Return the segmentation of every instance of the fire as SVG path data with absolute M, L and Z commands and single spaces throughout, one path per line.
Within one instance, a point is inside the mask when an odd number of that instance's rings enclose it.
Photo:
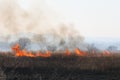
M 27 51 L 26 49 L 20 50 L 20 46 L 21 45 L 17 44 L 11 49 L 16 53 L 15 56 L 20 57 L 24 56 L 29 57 L 46 57 L 44 58 L 49 57 L 53 56 L 52 55 L 50 51 L 47 51 L 43 53 L 41 52 L 40 51 L 35 53 Z M 75 55 L 80 56 L 87 56 L 88 54 L 87 53 L 80 50 L 81 49 L 76 48 L 75 51 Z M 112 54 L 108 51 L 106 50 L 102 52 L 101 56 L 109 56 Z M 65 54 L 66 56 L 70 56 L 72 52 L 67 48 Z M 95 51 L 91 52 L 94 53 L 92 56 L 94 56 L 95 54 Z M 97 56 L 98 55 L 96 55 L 96 56 Z
M 36 57 L 50 57 L 51 56 L 51 52 L 50 51 L 46 51 L 46 53 L 44 54 L 40 52 L 38 52 L 36 53 Z
M 68 49 L 67 47 L 66 51 L 66 55 L 69 56 L 71 55 L 71 53 Z
M 81 56 L 85 56 L 85 53 L 81 51 L 77 48 L 75 49 L 76 55 Z
M 110 56 L 111 53 L 109 51 L 105 50 L 103 53 L 103 55 L 108 56 Z
M 49 51 L 45 51 L 47 52 L 43 54 L 43 53 L 38 52 L 34 54 L 32 52 L 28 52 L 26 49 L 20 50 L 20 46 L 21 45 L 17 44 L 11 49 L 16 52 L 15 56 L 20 57 L 24 56 L 31 57 L 50 57 L 51 56 L 51 52 Z

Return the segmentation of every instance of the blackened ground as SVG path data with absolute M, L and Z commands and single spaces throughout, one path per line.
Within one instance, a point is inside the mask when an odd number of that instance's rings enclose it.
M 57 55 L 47 58 L 35 57 L 37 58 L 23 57 L 19 57 L 9 56 L 1 55 L 0 58 L 0 80 L 120 80 L 120 56 L 115 56 L 91 57 L 93 56 L 89 57 L 85 56 L 84 57 L 76 56 L 67 56 Z
M 58 68 L 42 67 L 40 68 L 19 68 L 15 69 L 11 68 L 7 68 L 4 73 L 6 74 L 6 80 L 120 80 L 120 69 L 108 70 L 100 71 L 88 70 L 72 69 Z

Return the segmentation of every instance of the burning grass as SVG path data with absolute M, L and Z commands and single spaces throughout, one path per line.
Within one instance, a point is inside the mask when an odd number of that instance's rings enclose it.
M 116 71 L 119 73 L 120 71 L 120 55 L 118 54 L 110 54 L 109 52 L 93 53 L 84 52 L 76 48 L 74 52 L 72 52 L 67 49 L 65 50 L 67 51 L 59 52 L 49 52 L 49 51 L 45 53 L 31 52 L 26 51 L 18 49 L 21 47 L 18 45 L 16 45 L 16 46 L 12 48 L 15 52 L 11 53 L 12 52 L 6 53 L 0 53 L 0 65 L 1 69 L 4 74 L 5 77 L 6 75 L 7 80 L 16 80 L 16 78 L 21 80 L 60 80 L 77 80 L 85 78 L 85 80 L 88 80 L 87 78 L 90 78 L 85 76 L 91 76 L 93 77 L 93 78 L 90 79 L 89 80 L 93 80 L 94 76 L 95 75 L 96 75 L 95 80 L 99 78 L 97 77 L 100 77 L 102 80 L 104 75 L 104 80 L 108 79 L 109 80 L 107 76 L 112 76 L 112 74 L 116 74 Z M 112 78 L 117 78 L 113 76 Z M 118 73 L 117 76 L 120 75 Z M 102 75 L 99 75 L 100 74 Z
M 28 67 L 34 67 L 32 68 L 41 67 L 61 67 L 69 69 L 72 68 L 76 68 L 84 70 L 102 70 L 106 69 L 119 68 L 120 66 L 120 55 L 118 54 L 110 56 L 96 56 L 97 54 L 95 55 L 94 53 L 94 56 L 92 56 L 93 54 L 85 56 L 69 55 L 70 56 L 66 55 L 57 53 L 55 54 L 54 54 L 50 57 L 41 57 L 43 56 L 39 57 L 41 56 L 33 57 L 29 57 L 25 56 L 17 57 L 13 55 L 1 54 L 0 57 L 0 66 L 3 67 L 16 67 L 14 68 L 21 67 L 21 68 Z
M 12 47 L 12 51 L 15 52 L 15 56 L 18 57 L 50 57 L 54 54 L 50 54 L 54 52 L 47 51 L 43 53 L 39 51 L 38 52 L 34 52 L 34 53 L 30 51 L 25 50 L 27 49 L 20 50 L 20 46 L 21 45 L 17 44 L 16 45 Z M 70 49 L 66 49 L 66 51 L 61 52 L 62 55 L 71 56 L 71 55 L 82 56 L 89 56 L 88 52 L 82 51 L 80 49 L 76 48 L 74 52 L 73 50 L 72 52 L 68 50 Z M 97 55 L 93 53 L 92 57 L 93 56 L 95 55 L 98 56 L 111 56 L 112 54 L 111 55 L 109 51 L 105 51 L 103 52 L 99 55 L 98 53 Z M 56 54 L 60 53 L 59 51 L 58 53 L 54 53 Z
M 69 69 L 76 68 L 83 70 L 99 70 L 110 69 L 120 67 L 120 58 L 119 60 L 120 56 L 119 54 L 111 54 L 107 51 L 99 53 L 92 53 L 84 52 L 80 50 L 77 47 L 74 52 L 70 52 L 67 48 L 66 51 L 62 52 L 55 52 L 53 53 L 49 51 L 44 52 L 46 53 L 36 52 L 29 52 L 26 50 L 25 49 L 21 50 L 20 51 L 20 46 L 21 45 L 17 44 L 11 49 L 16 53 L 1 53 L 0 58 L 0 66 L 3 67 L 13 67 L 17 68 L 21 67 L 22 68 L 29 67 L 27 68 L 31 67 L 35 68 L 42 67 L 55 67 L 55 68 L 57 67 Z

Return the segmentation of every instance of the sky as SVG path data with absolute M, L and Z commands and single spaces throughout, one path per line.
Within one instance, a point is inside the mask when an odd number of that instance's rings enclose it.
M 77 29 L 83 36 L 88 37 L 114 37 L 112 38 L 116 37 L 120 37 L 120 7 L 119 3 L 120 5 L 120 0 L 46 0 L 46 3 L 54 10 L 58 13 L 62 15 L 70 22 L 74 24 Z
M 103 43 L 105 45 L 103 42 L 109 42 L 108 44 L 114 41 L 118 40 L 119 43 L 120 39 L 120 0 L 0 0 L 0 36 L 5 34 L 11 34 L 11 33 L 15 34 L 21 32 L 31 32 L 39 34 L 45 31 L 46 33 L 48 28 L 48 26 L 50 30 L 52 27 L 60 29 L 59 28 L 60 24 L 68 24 L 66 25 L 71 27 L 75 27 L 70 29 L 70 30 L 75 28 L 87 41 L 92 43 L 97 41 L 102 42 L 102 44 L 102 46 L 100 45 L 97 46 L 102 47 L 103 47 Z M 73 32 L 73 36 L 74 34 L 74 30 L 72 30 Z M 14 39 L 18 36 L 14 36 L 16 37 L 12 39 Z M 87 37 L 93 37 L 91 38 L 87 39 L 89 38 Z M 112 38 L 107 38 L 107 37 L 111 37 Z M 117 43 L 116 43 L 117 45 L 119 44 Z M 102 39 L 100 38 L 103 37 Z
M 3 4 L 0 8 L 3 9 L 0 14 L 0 17 L 6 13 L 8 17 L 6 18 L 6 15 L 0 19 L 3 21 L 4 18 L 5 22 L 4 23 L 8 26 L 12 25 L 10 26 L 16 30 L 11 30 L 11 32 L 19 30 L 25 31 L 29 29 L 31 29 L 28 31 L 39 32 L 40 28 L 39 26 L 44 26 L 48 26 L 48 24 L 67 23 L 73 26 L 77 30 L 78 30 L 81 35 L 85 37 L 111 37 L 116 38 L 120 37 L 120 15 L 120 0 L 10 0 L 12 1 L 6 0 L 0 0 L 1 5 Z M 14 9 L 13 13 L 15 13 L 15 16 L 14 15 L 10 9 L 10 14 L 12 14 L 12 16 L 10 15 L 8 15 L 4 9 L 3 5 L 4 7 L 5 5 L 1 2 L 6 2 L 4 3 L 8 5 L 9 8 L 9 4 L 11 1 L 11 9 L 14 7 L 16 9 Z M 13 6 L 14 5 L 14 1 L 18 1 L 18 2 L 21 7 L 20 9 L 17 5 L 17 9 L 16 6 Z M 2 30 L 4 29 L 4 25 L 2 24 L 0 32 L 4 31 L 8 32 L 7 31 L 11 29 L 6 30 L 8 29 Z M 27 17 L 29 18 L 22 18 L 24 17 L 20 15 L 25 15 L 28 14 Z M 15 21 L 11 22 L 11 20 L 8 20 L 7 19 L 9 19 L 9 16 Z M 24 26 L 30 26 L 31 24 L 34 25 L 30 28 Z M 14 17 L 16 17 L 16 20 L 12 18 Z M 6 21 L 9 23 L 10 24 L 6 24 Z M 21 26 L 24 27 L 26 28 L 21 28 Z M 21 10 L 21 8 L 24 9 L 25 10 Z M 38 19 L 40 18 L 45 18 L 43 19 Z M 35 26 L 38 26 L 38 27 L 35 28 Z M 16 25 L 15 26 L 15 27 L 12 26 Z M 18 28 L 16 27 L 17 25 L 18 27 Z M 24 12 L 19 12 L 22 11 Z M 41 15 L 43 16 L 38 16 Z

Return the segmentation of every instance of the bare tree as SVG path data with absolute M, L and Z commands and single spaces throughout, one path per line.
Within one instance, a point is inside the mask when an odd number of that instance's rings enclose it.
M 112 51 L 116 51 L 117 49 L 117 47 L 112 45 L 108 47 L 107 50 Z
M 96 46 L 95 48 L 95 44 L 91 43 L 93 44 L 88 44 L 87 48 L 89 53 L 95 53 L 100 51 Z
M 20 44 L 20 48 L 21 50 L 25 48 L 27 45 L 31 43 L 31 40 L 28 38 L 21 38 L 18 40 L 18 44 Z

